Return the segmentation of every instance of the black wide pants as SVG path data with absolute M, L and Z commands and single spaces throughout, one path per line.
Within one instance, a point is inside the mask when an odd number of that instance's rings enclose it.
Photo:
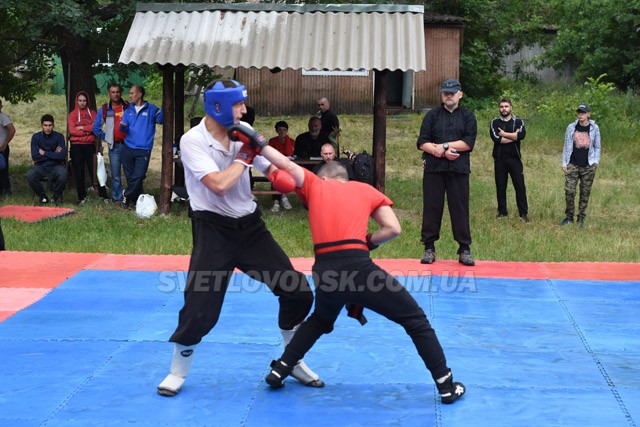
M 281 329 L 289 330 L 303 321 L 309 312 L 313 303 L 313 294 L 304 275 L 294 270 L 290 260 L 273 238 L 260 217 L 260 213 L 257 208 L 254 213 L 238 219 L 226 217 L 209 212 L 191 212 L 192 222 L 193 246 L 184 298 L 184 304 L 179 313 L 179 324 L 169 341 L 187 346 L 199 343 L 204 336 L 208 334 L 218 321 L 228 284 L 235 268 L 239 269 L 253 278 L 266 284 L 278 298 L 279 304 L 278 324 Z
M 494 168 L 498 209 L 498 213 L 504 215 L 508 215 L 507 202 L 507 190 L 508 178 L 510 175 L 514 187 L 516 198 L 516 203 L 520 217 L 528 214 L 528 207 L 525 182 L 522 161 L 518 158 L 507 158 L 505 159 L 498 159 L 494 161 Z
M 435 243 L 440 237 L 440 232 L 444 208 L 444 200 L 446 195 L 454 239 L 459 245 L 458 253 L 469 249 L 472 242 L 469 219 L 469 174 L 450 172 L 424 172 L 423 177 L 423 215 L 421 239 L 426 248 L 435 249 Z
M 333 252 L 317 256 L 313 269 L 313 275 L 316 288 L 316 298 L 314 312 L 300 327 L 285 350 L 282 359 L 287 365 L 292 366 L 305 355 L 322 335 L 330 333 L 339 314 L 346 304 L 355 304 L 371 310 L 402 326 L 413 341 L 419 355 L 434 379 L 443 378 L 449 371 L 444 353 L 439 341 L 424 312 L 405 288 L 392 276 L 372 262 L 367 251 L 350 250 Z

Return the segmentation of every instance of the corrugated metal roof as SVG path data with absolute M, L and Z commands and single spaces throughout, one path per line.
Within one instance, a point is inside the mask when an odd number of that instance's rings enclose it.
M 424 22 L 431 24 L 456 25 L 463 25 L 465 21 L 464 18 L 456 16 L 436 13 L 437 12 L 425 11 L 424 16 Z
M 131 63 L 201 65 L 228 67 L 240 67 L 344 70 L 353 69 L 426 70 L 423 6 L 385 5 L 303 5 L 245 4 L 174 4 L 140 4 L 118 62 Z

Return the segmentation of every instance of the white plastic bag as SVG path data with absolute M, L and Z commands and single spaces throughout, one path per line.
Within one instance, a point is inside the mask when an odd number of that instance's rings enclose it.
M 97 153 L 97 176 L 99 184 L 101 187 L 106 185 L 107 181 L 107 176 L 104 158 L 101 153 Z
M 148 194 L 141 194 L 138 199 L 136 205 L 136 216 L 143 218 L 149 218 L 155 213 L 157 209 L 157 205 L 154 197 Z

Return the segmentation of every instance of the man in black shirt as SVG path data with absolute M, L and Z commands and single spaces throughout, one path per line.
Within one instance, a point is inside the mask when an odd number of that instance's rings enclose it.
M 512 104 L 509 98 L 502 98 L 499 103 L 500 117 L 493 119 L 490 126 L 490 136 L 494 143 L 492 155 L 494 159 L 494 168 L 498 208 L 498 218 L 503 218 L 508 216 L 506 196 L 508 178 L 510 174 L 515 191 L 517 207 L 521 219 L 528 223 L 528 207 L 520 145 L 526 134 L 524 121 L 512 114 Z
M 330 143 L 328 136 L 321 133 L 321 120 L 317 117 L 313 116 L 309 119 L 308 126 L 309 131 L 298 135 L 295 141 L 294 155 L 298 158 L 307 159 L 311 157 L 320 157 L 321 146 L 325 143 Z
M 439 237 L 444 207 L 444 199 L 446 194 L 454 238 L 458 244 L 459 263 L 468 266 L 475 265 L 470 253 L 471 235 L 469 221 L 469 191 L 470 153 L 473 149 L 477 133 L 477 122 L 473 113 L 468 109 L 459 105 L 463 95 L 461 84 L 458 80 L 446 80 L 440 88 L 442 105 L 429 111 L 423 120 L 416 147 L 423 152 L 423 218 L 421 240 L 425 246 L 425 251 L 420 263 L 430 264 L 435 261 L 435 242 Z
M 325 97 L 323 97 L 318 100 L 318 105 L 319 109 L 318 114 L 320 115 L 321 123 L 321 132 L 329 137 L 333 132 L 337 133 L 339 129 L 339 120 L 336 114 L 330 109 L 330 105 L 329 100 Z

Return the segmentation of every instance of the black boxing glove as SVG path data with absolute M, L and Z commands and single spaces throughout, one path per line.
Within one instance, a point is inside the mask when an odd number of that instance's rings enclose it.
M 228 136 L 233 141 L 239 141 L 246 145 L 250 146 L 255 152 L 257 154 L 266 146 L 269 144 L 266 138 L 256 131 L 246 126 L 239 124 L 235 124 L 228 128 Z

